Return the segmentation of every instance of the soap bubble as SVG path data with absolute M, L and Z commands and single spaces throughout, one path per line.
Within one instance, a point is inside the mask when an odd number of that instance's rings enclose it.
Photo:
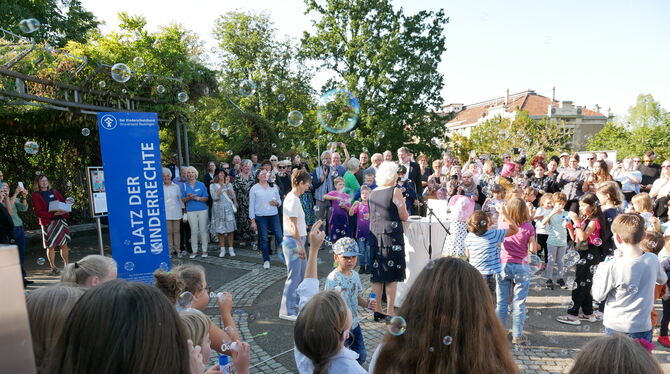
M 81 133 L 84 136 L 89 136 L 90 134 L 90 129 L 86 128 L 82 128 Z
M 211 123 L 211 129 L 214 131 L 219 131 L 221 127 L 220 128 L 220 123 L 215 121 Z
M 371 107 L 367 109 L 367 113 L 369 116 L 373 116 L 376 112 L 374 108 L 375 107 Z
M 333 133 L 343 133 L 349 131 L 355 126 L 359 116 L 360 108 L 357 100 L 351 92 L 341 89 L 334 89 L 326 92 L 320 99 L 317 111 L 317 119 L 321 126 L 326 130 Z
M 166 262 L 160 262 L 159 267 L 160 270 L 167 272 L 169 271 L 169 264 Z
M 276 143 L 272 143 L 271 146 L 273 148 L 277 148 L 277 144 Z
M 435 261 L 434 260 L 430 260 L 425 266 L 425 268 L 429 270 L 434 268 Z
M 391 227 L 393 228 L 397 228 L 398 227 L 398 223 L 394 221 L 394 222 L 391 223 Z
M 34 155 L 34 154 L 38 153 L 39 149 L 39 145 L 36 142 L 32 141 L 27 141 L 24 145 L 24 151 L 28 154 Z
M 579 257 L 579 253 L 577 251 L 573 250 L 569 250 L 564 256 L 563 258 L 564 266 L 567 268 L 574 266 L 580 259 Z
M 36 172 L 35 170 L 35 175 L 37 176 L 41 175 L 41 171 L 37 170 Z
M 602 244 L 603 243 L 601 238 L 597 238 L 593 239 L 593 244 L 596 246 L 601 246 Z
M 405 333 L 407 326 L 407 324 L 404 318 L 400 316 L 395 316 L 390 319 L 390 320 L 387 325 L 387 328 L 390 333 L 395 336 L 399 336 Z
M 131 77 L 131 69 L 126 65 L 122 63 L 117 63 L 112 66 L 111 71 L 111 78 L 120 83 L 125 83 L 129 81 Z
M 375 261 L 372 266 L 374 267 L 372 268 L 378 268 L 379 266 L 378 262 Z
M 284 94 L 280 94 L 278 95 L 278 99 L 280 102 L 284 102 L 286 99 L 286 98 Z
M 368 153 L 368 148 L 366 147 L 364 147 L 362 148 L 363 152 Z
M 385 134 L 385 132 L 383 131 L 379 131 L 377 134 L 378 138 L 384 138 Z
M 99 80 L 98 85 L 101 88 L 105 88 L 106 86 L 106 82 L 104 81 L 100 81 Z
M 398 245 L 394 245 L 390 248 L 392 248 L 392 250 L 398 252 L 403 250 L 402 246 Z
M 394 266 L 394 262 L 393 260 L 389 260 L 387 263 L 387 264 L 389 267 L 393 267 Z
M 72 197 L 67 197 L 65 200 L 67 204 L 71 204 L 71 205 L 75 203 L 75 199 Z
M 127 261 L 126 263 L 125 261 L 124 268 L 125 270 L 131 272 L 129 271 L 133 271 L 135 268 L 135 264 L 133 262 L 129 261 Z
M 127 89 L 123 88 L 125 89 L 121 89 L 123 90 L 121 91 L 123 94 L 127 94 L 128 90 L 127 92 Z
M 358 133 L 354 130 L 355 131 L 351 131 L 349 134 L 349 135 L 351 138 L 355 138 L 357 134 Z
M 442 341 L 444 345 L 448 346 L 451 345 L 453 340 L 451 336 L 445 336 Z
M 45 264 L 45 258 L 41 257 L 39 257 L 36 262 L 37 262 L 37 264 L 41 266 Z
M 41 24 L 37 19 L 33 18 L 28 18 L 30 19 L 24 19 L 19 22 L 19 29 L 24 33 L 32 33 L 36 31 L 40 28 Z
M 590 266 L 590 272 L 593 274 L 595 274 L 597 270 L 598 266 L 597 265 L 594 265 Z
M 587 263 L 586 259 L 579 259 L 581 260 L 577 261 L 577 265 L 585 265 Z
M 192 303 L 194 299 L 194 295 L 191 292 L 187 291 L 180 294 L 177 301 L 179 306 L 182 308 L 188 308 Z
M 380 142 L 379 141 L 375 141 L 374 144 L 375 147 L 379 147 L 380 146 Z
M 136 68 L 140 68 L 144 66 L 145 63 L 143 58 L 138 56 L 133 59 L 133 64 Z
M 305 152 L 302 153 L 302 157 L 305 158 L 309 157 L 309 153 L 305 151 Z
M 317 212 L 320 210 L 320 207 L 316 205 L 314 207 L 314 211 Z
M 251 96 L 255 93 L 256 89 L 256 84 L 251 80 L 244 80 L 240 83 L 239 88 L 239 92 L 242 96 L 246 97 L 250 97 Z
M 288 122 L 291 126 L 295 127 L 300 126 L 303 122 L 303 115 L 300 111 L 294 110 L 288 114 Z
M 166 90 L 164 86 L 162 85 L 158 85 L 156 88 L 156 92 L 159 94 L 163 94 Z
M 531 274 L 534 274 L 541 270 L 544 263 L 542 259 L 538 256 L 534 254 L 530 254 L 527 258 Z
M 429 347 L 429 352 L 433 353 L 435 350 L 435 348 L 433 347 Z
M 638 293 L 638 288 L 636 286 L 632 285 L 631 284 L 628 288 L 628 293 L 632 295 L 634 295 Z
M 232 150 L 228 150 L 227 153 L 228 156 L 232 156 L 233 155 L 233 151 Z
M 593 260 L 594 256 L 594 255 L 589 253 L 588 255 L 587 253 L 586 259 L 590 261 L 591 260 Z
M 292 237 L 285 237 L 282 242 L 281 245 L 283 249 L 288 255 L 289 260 L 292 261 L 299 259 L 299 249 L 300 247 L 296 239 Z
M 278 133 L 278 135 L 279 139 L 283 139 L 285 138 L 285 134 L 282 132 Z
M 183 103 L 187 101 L 188 101 L 189 97 L 187 93 L 182 91 L 183 92 L 179 92 L 177 96 L 178 101 L 182 102 Z
M 196 112 L 196 107 L 192 105 L 189 107 L 189 111 L 192 113 Z

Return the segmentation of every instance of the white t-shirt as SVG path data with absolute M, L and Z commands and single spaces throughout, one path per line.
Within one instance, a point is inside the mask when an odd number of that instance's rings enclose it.
M 291 190 L 286 196 L 283 205 L 283 222 L 284 234 L 289 237 L 289 230 L 291 226 L 289 217 L 297 217 L 297 226 L 300 237 L 307 235 L 307 231 L 304 211 L 301 204 L 299 196 L 295 195 Z

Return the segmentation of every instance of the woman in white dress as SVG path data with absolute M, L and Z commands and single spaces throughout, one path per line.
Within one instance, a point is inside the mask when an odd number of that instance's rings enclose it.
M 219 243 L 220 249 L 219 257 L 224 257 L 226 253 L 226 248 L 225 243 L 227 239 L 228 246 L 228 253 L 232 258 L 236 255 L 233 247 L 234 233 L 236 229 L 236 201 L 234 189 L 228 178 L 228 173 L 224 170 L 219 170 L 210 184 L 209 191 L 213 201 L 212 208 L 212 214 L 210 228 L 210 232 L 217 235 Z

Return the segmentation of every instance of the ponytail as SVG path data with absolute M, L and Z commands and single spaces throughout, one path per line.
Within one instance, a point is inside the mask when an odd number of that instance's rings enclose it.
M 154 284 L 168 299 L 173 305 L 176 304 L 177 299 L 180 294 L 183 288 L 183 284 L 177 277 L 174 273 L 164 271 L 159 269 L 154 272 L 153 274 L 155 282 Z
M 116 261 L 111 258 L 99 255 L 89 255 L 76 262 L 70 263 L 65 266 L 61 278 L 61 282 L 74 283 L 80 285 L 86 285 L 90 278 L 96 276 L 100 279 L 104 279 L 108 277 L 112 271 L 116 268 Z
M 303 169 L 293 169 L 292 173 L 291 178 L 292 187 L 297 187 L 300 183 L 304 182 L 308 183 L 310 182 L 312 178 L 310 174 L 306 171 Z

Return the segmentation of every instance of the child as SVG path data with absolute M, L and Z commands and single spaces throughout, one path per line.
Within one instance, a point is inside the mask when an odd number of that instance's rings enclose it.
M 179 313 L 179 315 L 187 332 L 188 337 L 193 343 L 193 345 L 201 346 L 202 364 L 207 364 L 210 359 L 210 355 L 211 351 L 210 346 L 211 344 L 209 332 L 209 328 L 210 320 L 205 314 L 197 310 L 191 310 Z M 220 373 L 220 368 L 218 364 L 205 371 L 205 374 L 210 373 Z M 245 345 L 249 344 L 239 342 L 236 344 Z
M 518 228 L 514 222 L 507 218 L 505 206 L 499 205 L 500 217 L 509 224 L 509 229 L 496 229 L 488 214 L 480 210 L 475 211 L 468 219 L 467 223 L 468 233 L 465 239 L 466 255 L 469 259 L 470 264 L 474 266 L 482 275 L 488 286 L 495 301 L 496 285 L 495 275 L 501 273 L 500 256 L 500 245 L 506 237 L 514 235 L 518 232 Z
M 312 227 L 309 234 L 309 254 L 304 279 L 298 287 L 297 292 L 300 297 L 299 305 L 301 310 L 297 318 L 294 328 L 294 339 L 295 345 L 294 356 L 298 372 L 302 374 L 323 373 L 344 373 L 363 374 L 367 373 L 357 361 L 359 355 L 345 346 L 353 320 L 353 315 L 342 296 L 335 291 L 328 291 L 318 292 L 319 282 L 317 276 L 317 264 L 318 252 L 324 239 L 325 235 L 320 229 L 323 221 L 317 221 Z
M 333 243 L 342 237 L 346 237 L 348 232 L 349 202 L 350 198 L 348 194 L 344 193 L 344 188 L 345 186 L 343 177 L 338 177 L 333 180 L 334 184 L 335 190 L 331 191 L 324 195 L 324 199 L 331 201 L 332 207 L 332 211 L 329 222 L 329 227 L 330 239 Z
M 537 197 L 537 192 L 533 187 L 527 186 L 523 188 L 523 198 L 529 211 L 529 216 L 534 218 L 535 214 L 535 206 L 533 205 Z
M 640 243 L 644 236 L 644 220 L 638 214 L 620 214 L 611 225 L 615 244 L 620 254 L 610 261 L 605 262 L 599 266 L 594 276 L 592 293 L 595 300 L 606 301 L 606 311 L 603 322 L 607 336 L 619 332 L 634 338 L 644 339 L 651 343 L 652 339 L 652 328 L 649 316 L 653 307 L 654 284 L 664 284 L 668 278 L 655 255 L 643 252 L 640 248 Z
M 550 200 L 549 202 L 553 208 L 549 213 L 544 216 L 541 223 L 545 226 L 547 233 L 547 256 L 548 260 L 546 270 L 546 275 L 547 279 L 546 284 L 549 289 L 554 290 L 554 281 L 562 288 L 566 287 L 563 278 L 563 257 L 565 254 L 567 246 L 566 220 L 567 216 L 563 208 L 567 202 L 566 194 L 560 192 L 552 194 L 544 194 L 543 199 L 548 196 Z M 557 268 L 557 273 L 552 272 L 555 264 Z
M 601 248 L 601 258 L 603 259 L 608 256 L 612 255 L 615 248 L 611 233 L 611 224 L 620 212 L 620 208 L 623 203 L 623 194 L 617 183 L 613 181 L 608 181 L 603 183 L 597 188 L 596 192 L 605 221 L 606 231 L 610 234 L 605 238 L 603 240 L 603 244 Z
M 575 279 L 577 286 L 572 292 L 572 305 L 568 310 L 566 315 L 557 317 L 558 322 L 574 325 L 581 325 L 580 319 L 590 322 L 597 322 L 597 316 L 593 314 L 593 298 L 591 292 L 593 273 L 591 267 L 600 263 L 600 249 L 605 228 L 604 219 L 596 194 L 588 193 L 579 198 L 579 215 L 573 212 L 567 213 L 570 220 L 567 226 L 571 237 L 575 243 L 575 247 L 581 258 L 576 264 Z M 583 314 L 579 315 L 580 307 Z
M 406 167 L 401 164 L 398 168 L 398 177 L 397 188 L 401 191 L 406 203 L 407 210 L 410 215 L 414 214 L 413 206 L 418 204 L 417 194 L 412 183 L 408 180 L 403 180 L 406 173 Z
M 599 337 L 588 342 L 577 355 L 569 374 L 588 374 L 597 373 L 620 374 L 640 373 L 651 374 L 662 374 L 663 370 L 653 354 L 647 349 L 640 342 L 620 334 L 616 334 L 609 336 Z
M 670 284 L 665 284 L 665 292 L 662 297 L 662 309 L 663 313 L 661 321 L 658 342 L 665 347 L 670 348 L 670 338 L 668 338 L 668 326 L 670 322 Z M 668 277 L 670 282 L 670 236 L 664 236 L 664 247 L 659 253 L 659 259 L 662 268 Z M 658 284 L 655 289 L 658 290 Z
M 370 274 L 371 269 L 368 268 L 370 261 L 370 248 L 368 240 L 369 234 L 369 211 L 368 200 L 371 189 L 366 185 L 362 185 L 360 191 L 361 202 L 356 201 L 349 210 L 349 215 L 351 216 L 356 215 L 356 228 L 355 237 L 357 241 L 360 254 L 359 256 L 360 274 Z
M 652 218 L 654 217 L 653 204 L 652 200 L 648 193 L 645 192 L 634 195 L 631 200 L 631 207 L 629 207 L 629 212 L 633 213 L 637 213 L 641 215 L 644 220 L 645 224 L 645 230 L 648 231 L 655 231 L 655 230 Z
M 465 247 L 464 240 L 467 234 L 467 226 L 466 222 L 469 216 L 473 213 L 475 203 L 471 198 L 461 195 L 455 195 L 449 200 L 450 216 L 449 234 L 447 236 L 443 246 L 442 253 L 443 256 L 451 256 L 465 258 Z
M 510 222 L 518 226 L 520 230 L 515 234 L 504 239 L 500 258 L 503 269 L 497 278 L 497 302 L 496 313 L 502 322 L 504 326 L 508 326 L 508 306 L 510 299 L 510 290 L 513 284 L 513 303 L 512 344 L 524 344 L 528 338 L 522 333 L 526 316 L 526 307 L 525 303 L 530 283 L 530 271 L 527 259 L 530 253 L 535 253 L 538 247 L 535 237 L 535 230 L 530 223 L 530 219 L 525 202 L 519 198 L 513 198 L 507 202 L 506 212 Z M 502 228 L 507 228 L 510 224 L 502 221 Z
M 664 245 L 663 237 L 661 233 L 654 231 L 647 231 L 640 245 L 643 252 L 648 253 L 652 253 L 658 256 L 659 252 L 663 249 Z M 658 299 L 665 294 L 666 289 L 666 285 L 656 285 L 654 292 L 654 301 Z M 651 319 L 652 327 L 656 327 L 660 326 L 658 323 L 658 314 L 654 308 L 652 308 L 651 315 Z
M 371 172 L 369 172 L 364 174 L 364 185 L 368 187 L 369 187 L 370 191 L 374 190 L 377 187 L 375 181 L 375 174 Z M 361 199 L 361 191 L 360 189 L 355 193 L 353 201 L 357 201 Z
M 354 269 L 359 255 L 357 243 L 351 238 L 342 238 L 333 245 L 334 255 L 333 256 L 338 265 L 328 276 L 323 290 L 327 291 L 339 286 L 341 290 L 340 294 L 346 302 L 350 310 L 352 317 L 352 321 L 350 331 L 352 335 L 344 344 L 359 355 L 357 361 L 362 365 L 366 360 L 366 352 L 362 332 L 359 324 L 360 318 L 358 315 L 358 306 L 367 307 L 367 302 L 361 295 L 363 290 L 358 273 Z
M 504 205 L 505 201 L 504 199 L 505 193 L 505 189 L 499 184 L 494 184 L 489 188 L 493 196 L 486 199 L 482 207 L 482 211 L 486 212 L 491 216 L 491 220 L 497 229 L 499 222 L 499 215 L 496 206 L 500 205 Z
M 543 254 L 545 267 L 548 262 L 547 243 L 548 233 L 546 225 L 543 221 L 551 212 L 553 208 L 552 198 L 552 194 L 546 193 L 541 197 L 537 208 L 533 217 L 535 223 L 536 239 L 541 248 L 537 255 Z

